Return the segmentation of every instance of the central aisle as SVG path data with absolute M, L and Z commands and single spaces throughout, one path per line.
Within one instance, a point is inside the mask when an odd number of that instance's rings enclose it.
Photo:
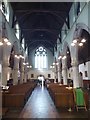
M 37 86 L 34 91 L 33 91 L 31 96 L 28 101 L 21 113 L 20 116 L 20 118 L 59 118 L 59 114 L 55 107 L 53 102 L 46 88 L 43 88 L 39 86 Z

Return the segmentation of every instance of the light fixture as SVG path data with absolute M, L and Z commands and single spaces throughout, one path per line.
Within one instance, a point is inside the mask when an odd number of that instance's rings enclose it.
M 26 63 L 23 63 L 23 65 L 26 65 Z
M 50 67 L 51 68 L 53 68 L 52 64 Z
M 4 43 L 9 46 L 11 45 L 11 41 L 10 43 L 7 38 L 3 38 L 1 42 L 0 40 L 0 46 L 4 45 Z
M 32 68 L 31 64 L 30 67 L 31 68 Z
M 31 64 L 30 67 L 28 64 L 27 68 L 32 68 Z
M 69 54 L 69 51 L 67 51 L 67 54 Z
M 55 68 L 55 66 L 51 67 L 54 68 Z
M 55 65 L 55 63 L 52 64 Z
M 61 59 L 62 57 L 63 56 L 59 56 L 58 59 Z
M 17 60 L 18 59 L 21 57 L 17 56 Z
M 72 41 L 74 42 L 72 43 L 77 43 L 77 39 L 76 39 Z
M 52 64 L 54 65 L 52 66 L 57 65 L 60 63 L 56 62 Z
M 0 42 L 0 46 L 4 45 L 2 44 L 4 43 Z
M 84 46 L 83 45 L 84 42 L 85 44 L 86 40 L 85 38 L 81 39 L 82 38 L 73 40 L 73 43 L 72 41 L 71 46 L 75 46 L 76 44 L 80 46 Z
M 24 56 L 20 55 L 18 56 L 23 59 L 24 59 Z
M 62 55 L 63 56 L 59 56 L 58 59 L 66 59 L 66 56 Z M 69 51 L 66 52 L 69 53 Z M 58 62 L 57 66 L 59 64 Z
M 17 55 L 14 56 L 17 58 Z
M 17 55 L 15 55 L 15 58 L 19 59 L 20 57 Z
M 20 58 L 22 58 L 22 55 L 19 55 Z
M 28 68 L 32 66 L 29 66 L 29 64 L 28 62 L 24 62 L 23 65 L 28 65 L 27 68 L 28 66 Z
M 51 69 L 56 67 L 53 65 L 50 66 Z
M 22 59 L 24 59 L 24 56 L 22 56 Z
M 8 39 L 6 38 L 4 38 L 4 42 L 7 43 L 8 41 Z
M 83 38 L 81 41 L 82 43 L 86 42 L 86 39 Z
M 75 43 L 71 43 L 71 46 L 75 46 Z
M 57 66 L 59 63 L 56 63 Z
M 65 57 L 64 55 L 62 59 L 66 59 L 66 55 Z
M 27 66 L 27 68 L 30 68 L 30 66 Z
M 79 46 L 83 46 L 83 43 L 79 43 Z
M 7 45 L 10 46 L 12 44 L 9 42 L 7 42 Z

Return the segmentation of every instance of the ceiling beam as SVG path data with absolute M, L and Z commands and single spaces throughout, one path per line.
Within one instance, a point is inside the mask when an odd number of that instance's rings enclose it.
M 21 30 L 24 31 L 29 31 L 30 33 L 38 31 L 45 31 L 50 33 L 54 35 L 52 36 L 55 36 L 57 39 L 59 32 L 58 28 L 57 30 L 55 29 L 48 29 L 42 28 L 30 29 L 31 28 L 27 29 L 29 28 L 25 29 L 22 28 Z
M 59 10 L 61 11 L 57 10 L 59 11 L 47 10 L 42 9 L 40 10 L 35 10 L 27 9 L 29 10 L 24 9 L 26 10 L 15 10 L 16 13 L 22 13 L 23 11 L 23 13 L 27 12 L 25 13 L 30 12 L 30 13 L 37 12 L 46 12 L 44 13 L 51 11 L 49 12 L 53 12 L 55 13 L 62 14 L 60 13 L 66 14 L 66 11 L 64 10 Z
M 56 43 L 51 40 L 49 41 L 48 39 L 48 41 L 44 39 L 41 40 L 37 39 L 39 40 L 34 40 L 28 41 L 27 46 L 28 44 L 28 47 L 33 44 L 37 42 L 43 42 L 45 42 L 41 44 L 43 45 L 44 43 L 48 45 L 49 43 L 53 48 L 55 44 Z M 39 44 L 40 44 L 41 43 L 39 43 Z

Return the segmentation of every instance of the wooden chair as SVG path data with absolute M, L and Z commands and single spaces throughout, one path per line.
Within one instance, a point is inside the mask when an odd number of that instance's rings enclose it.
M 74 101 L 75 101 L 75 105 L 78 112 L 78 109 L 85 109 L 87 112 L 86 103 L 85 103 L 84 94 L 81 88 L 75 88 L 75 89 L 73 89 L 73 93 L 74 93 Z M 78 96 L 77 94 L 79 94 Z M 82 97 L 80 98 L 80 96 Z M 80 100 L 82 98 L 82 100 Z M 80 102 L 82 102 L 80 103 Z M 78 92 L 78 93 L 77 93 Z M 81 94 L 81 95 L 80 95 Z M 79 101 L 78 100 L 79 100 Z

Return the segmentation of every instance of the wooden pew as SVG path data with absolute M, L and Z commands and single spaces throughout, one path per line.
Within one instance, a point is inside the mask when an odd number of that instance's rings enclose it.
M 2 117 L 7 113 L 8 109 L 7 107 L 1 107 L 3 106 L 3 102 L 1 101 L 3 101 L 2 94 L 2 90 L 0 88 L 0 116 Z
M 71 93 L 55 93 L 55 98 L 54 102 L 56 106 L 56 107 L 61 108 L 59 107 L 68 108 L 74 108 L 74 101 L 73 94 Z
M 0 106 L 0 116 L 3 116 L 1 117 L 5 116 L 8 111 L 8 108 L 1 108 Z
M 9 108 L 12 107 L 23 107 L 24 105 L 24 96 L 26 95 L 22 94 L 5 94 L 4 99 L 4 106 Z
M 12 86 L 9 88 L 8 92 L 3 92 L 3 106 L 6 107 L 10 107 L 8 108 L 13 107 L 23 107 L 27 101 L 33 90 L 35 86 L 35 84 L 33 83 L 25 83 L 23 84 Z
M 50 84 L 48 88 L 50 94 L 57 108 L 58 107 L 73 107 L 74 105 L 74 101 L 73 90 L 70 90 L 66 88 L 68 86 L 66 85 L 52 84 Z
M 61 108 L 59 107 L 63 107 L 66 108 L 64 107 L 70 108 L 74 108 L 75 106 L 74 96 L 73 89 L 67 89 L 71 87 L 67 87 L 67 85 L 61 85 L 54 83 L 53 84 L 49 84 L 48 88 L 49 94 L 50 92 L 51 97 L 53 100 L 56 106 L 56 107 Z M 85 102 L 86 100 L 86 105 L 88 108 L 88 104 L 89 98 L 87 92 L 84 92 Z
M 63 92 L 63 89 L 65 92 L 65 87 L 67 87 L 67 85 L 60 85 L 56 83 L 52 83 L 54 84 L 49 84 L 48 90 L 53 100 L 55 101 L 55 93 L 59 93 Z

